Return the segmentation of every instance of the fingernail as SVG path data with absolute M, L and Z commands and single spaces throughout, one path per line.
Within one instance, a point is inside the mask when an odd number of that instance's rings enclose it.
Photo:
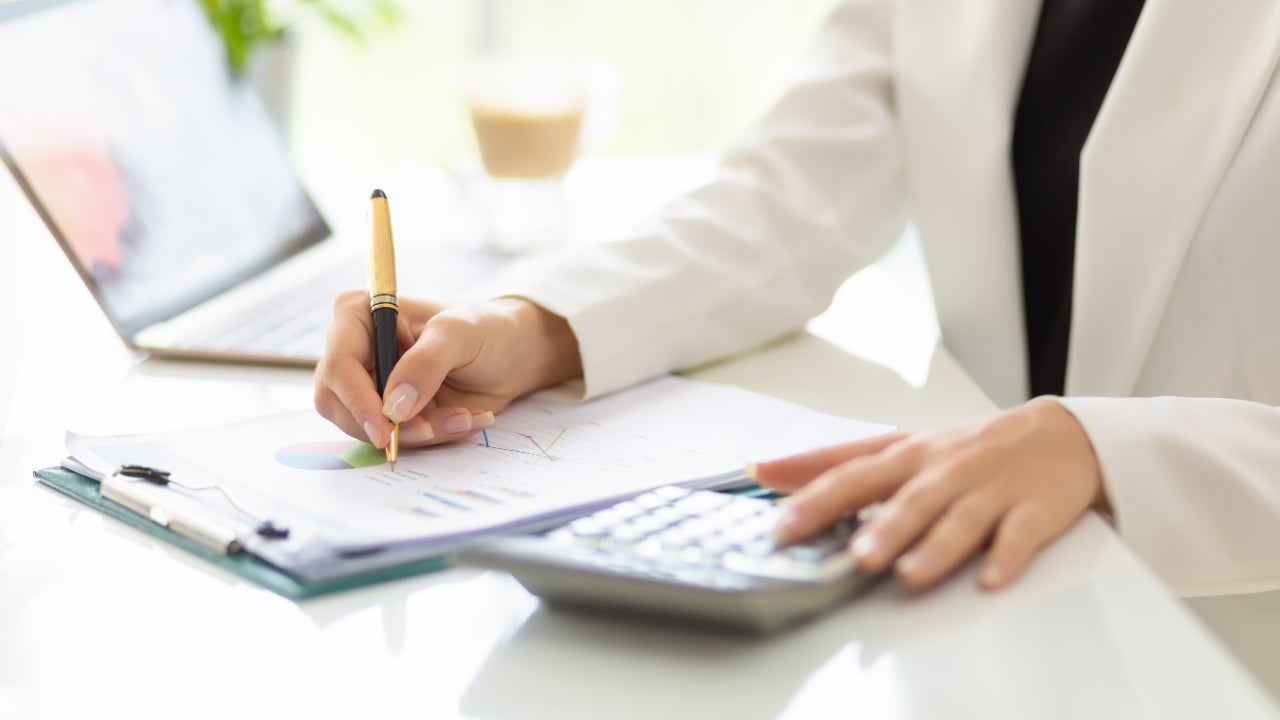
M 385 443 L 382 439 L 376 424 L 371 421 L 364 421 L 363 428 L 370 443 L 380 449 L 384 447 Z
M 858 562 L 862 562 L 875 552 L 876 546 L 874 537 L 870 535 L 859 535 L 853 541 L 850 546 L 850 550 Z
M 927 560 L 914 553 L 909 553 L 898 558 L 894 565 L 895 572 L 908 578 L 912 578 L 923 573 L 927 568 Z
M 472 427 L 472 420 L 470 414 L 456 414 L 445 418 L 441 424 L 441 428 L 444 434 L 455 434 L 469 431 Z
M 777 540 L 782 541 L 790 541 L 794 539 L 799 531 L 800 519 L 794 511 L 788 510 L 784 510 L 777 522 L 774 529 L 774 535 Z
M 747 464 L 743 471 L 746 478 L 754 482 L 758 482 L 758 464 Z
M 415 387 L 406 383 L 401 383 L 394 388 L 384 401 L 383 414 L 393 422 L 402 423 L 409 419 L 411 410 L 418 400 L 419 394 Z
M 419 422 L 409 425 L 402 425 L 400 431 L 400 441 L 402 445 L 412 445 L 424 443 L 434 438 L 435 434 L 431 425 L 426 422 Z
M 1006 578 L 1007 572 L 1001 564 L 989 561 L 984 566 L 981 571 L 979 580 L 984 587 L 997 587 L 1003 584 Z
M 471 419 L 471 429 L 482 429 L 493 425 L 496 420 L 493 411 L 485 411 L 473 415 Z

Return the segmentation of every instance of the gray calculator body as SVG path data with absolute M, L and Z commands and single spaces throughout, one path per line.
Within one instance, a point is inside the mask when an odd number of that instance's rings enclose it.
M 773 631 L 826 610 L 867 585 L 872 579 L 855 571 L 845 545 L 857 522 L 852 518 L 808 541 L 776 548 L 771 535 L 780 510 L 770 499 L 666 486 L 577 519 L 551 531 L 537 534 L 504 536 L 467 549 L 457 557 L 460 563 L 505 570 L 548 605 L 668 617 L 757 632 Z

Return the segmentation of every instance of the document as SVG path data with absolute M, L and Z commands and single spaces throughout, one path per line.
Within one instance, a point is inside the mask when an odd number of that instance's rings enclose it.
M 311 410 L 221 426 L 148 435 L 97 437 L 68 434 L 69 464 L 102 478 L 125 464 L 166 469 L 193 510 L 221 504 L 292 529 L 288 542 L 254 539 L 245 547 L 290 567 L 342 554 L 409 544 L 443 544 L 553 518 L 665 484 L 712 487 L 737 479 L 747 463 L 888 432 L 890 427 L 822 414 L 747 390 L 667 376 L 590 402 L 574 402 L 546 393 L 523 399 L 498 416 L 494 425 L 470 439 L 446 445 L 403 449 L 393 473 L 381 451 L 347 436 Z

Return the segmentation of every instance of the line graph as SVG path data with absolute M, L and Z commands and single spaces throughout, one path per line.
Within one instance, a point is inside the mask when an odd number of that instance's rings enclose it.
M 553 401 L 517 403 L 498 415 L 495 423 L 465 440 L 403 453 L 400 462 L 408 465 L 396 473 L 404 483 L 389 491 L 397 493 L 399 506 L 419 518 L 441 523 L 467 522 L 467 518 L 482 517 L 500 513 L 533 512 L 532 508 L 547 507 L 595 488 L 638 486 L 665 478 L 676 481 L 721 475 L 734 461 L 725 462 L 715 443 L 723 444 L 716 434 L 689 422 L 672 424 L 665 409 L 624 407 L 613 413 L 595 406 Z
M 523 445 L 518 442 L 501 444 L 491 439 L 487 430 L 482 431 L 482 440 L 484 447 L 488 449 L 530 456 L 540 460 L 556 461 L 558 458 L 550 452 L 569 430 L 567 426 L 561 428 L 551 441 L 544 447 L 532 434 L 518 431 L 505 431 L 515 438 L 525 440 L 529 445 Z M 509 445 L 521 445 L 516 448 Z
M 626 467 L 652 461 L 652 444 L 647 438 L 629 435 L 620 435 L 595 422 L 567 424 L 559 418 L 539 417 L 537 413 L 509 412 L 500 417 L 499 423 L 484 430 L 466 445 L 470 450 L 484 454 L 489 462 L 499 459 L 507 463 L 524 466 L 553 464 L 562 465 L 588 465 L 596 467 Z

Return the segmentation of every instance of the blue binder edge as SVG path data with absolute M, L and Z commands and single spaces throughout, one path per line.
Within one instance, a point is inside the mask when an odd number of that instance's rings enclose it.
M 289 599 L 300 600 L 413 576 L 442 569 L 449 565 L 447 557 L 432 557 L 387 568 L 320 581 L 304 581 L 250 554 L 223 555 L 181 536 L 121 505 L 101 496 L 98 481 L 62 467 L 49 467 L 33 472 L 39 483 L 127 525 L 175 546 L 215 566 Z

